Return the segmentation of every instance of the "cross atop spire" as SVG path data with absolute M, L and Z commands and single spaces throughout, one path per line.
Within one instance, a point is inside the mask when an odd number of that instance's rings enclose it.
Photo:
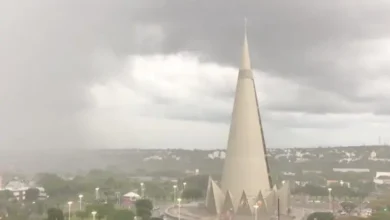
M 251 68 L 251 64 L 250 60 L 249 49 L 247 37 L 247 18 L 244 19 L 245 24 L 244 35 L 244 40 L 242 49 L 242 53 L 240 69 L 243 70 L 250 70 Z
M 244 31 L 246 37 L 247 34 L 247 19 L 245 16 L 244 21 Z

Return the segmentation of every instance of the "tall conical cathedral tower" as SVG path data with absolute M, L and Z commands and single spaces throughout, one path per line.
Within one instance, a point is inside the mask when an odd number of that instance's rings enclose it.
M 246 31 L 245 33 L 242 51 L 241 64 L 238 77 L 234 102 L 229 135 L 227 151 L 227 156 L 224 164 L 221 185 L 223 191 L 229 190 L 234 197 L 234 202 L 237 202 L 243 190 L 246 192 L 247 197 L 256 197 L 260 190 L 267 190 L 272 188 L 266 157 L 265 144 L 258 104 L 254 78 L 251 68 L 250 61 L 249 50 Z
M 259 109 L 253 73 L 252 74 L 246 27 L 245 29 L 244 40 L 242 48 L 241 61 L 237 82 L 231 122 L 228 142 L 227 153 L 224 164 L 220 189 L 210 178 L 209 185 L 209 189 L 207 194 L 206 207 L 212 212 L 216 214 L 225 214 L 228 212 L 238 215 L 252 215 L 256 209 L 259 218 L 263 215 L 273 215 L 277 209 L 276 205 L 283 201 L 283 210 L 279 210 L 281 214 L 287 214 L 287 210 L 289 206 L 289 188 L 288 183 L 284 184 L 280 189 L 272 185 L 269 168 L 266 156 L 266 149 L 263 131 Z

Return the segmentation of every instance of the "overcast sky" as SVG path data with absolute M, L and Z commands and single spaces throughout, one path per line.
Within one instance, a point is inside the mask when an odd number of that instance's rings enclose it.
M 226 148 L 228 131 L 242 43 L 244 17 L 248 17 L 248 37 L 267 143 L 268 147 L 302 147 L 377 144 L 381 135 L 381 142 L 390 142 L 390 0 L 296 0 L 292 1 L 280 0 L 109 0 L 0 0 L 0 149 L 19 148 L 195 148 Z

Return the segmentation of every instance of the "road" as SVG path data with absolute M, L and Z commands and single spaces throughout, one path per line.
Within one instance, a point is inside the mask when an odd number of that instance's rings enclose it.
M 295 216 L 295 220 L 306 220 L 306 219 L 311 213 L 316 212 L 329 212 L 329 204 L 327 203 L 320 203 L 322 204 L 314 203 L 294 203 L 292 209 L 292 213 L 290 215 Z M 199 219 L 199 216 L 193 216 L 195 215 L 187 211 L 189 210 L 184 209 L 182 209 L 180 213 L 183 219 Z M 159 212 L 156 212 L 156 215 L 163 214 L 168 208 L 172 207 L 172 204 L 164 204 L 159 206 L 160 207 Z M 173 207 L 170 211 L 170 212 L 173 216 L 177 216 L 178 214 L 178 210 L 174 208 Z M 189 204 L 182 204 L 188 209 L 188 208 L 193 206 L 197 206 L 197 203 L 191 203 Z M 292 218 L 287 216 L 283 217 L 282 215 L 282 220 L 286 219 L 290 219 Z
M 153 217 L 159 217 L 165 214 L 165 211 L 170 207 L 172 207 L 172 203 L 170 203 L 164 202 L 166 203 L 162 203 L 158 204 L 160 203 L 155 204 L 155 208 L 152 213 Z

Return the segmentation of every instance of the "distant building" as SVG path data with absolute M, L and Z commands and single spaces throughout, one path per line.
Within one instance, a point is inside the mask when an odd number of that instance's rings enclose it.
M 376 172 L 376 174 L 375 178 L 377 178 L 381 176 L 386 176 L 390 177 L 390 172 Z
M 121 199 L 122 206 L 129 207 L 133 205 L 137 199 L 141 198 L 139 194 L 132 192 L 128 192 L 130 193 L 127 193 L 122 196 L 122 201 Z
M 375 151 L 372 151 L 369 158 L 372 159 L 376 158 L 377 155 Z
M 165 176 L 157 176 L 159 177 L 155 176 L 135 176 L 131 177 L 132 179 L 142 182 L 148 182 L 157 180 L 164 181 L 171 181 L 176 180 L 176 178 Z
M 300 186 L 304 186 L 310 183 L 307 181 L 294 181 L 296 185 Z
M 199 169 L 194 169 L 196 170 L 187 170 L 186 169 L 185 174 L 190 175 L 199 175 Z
M 327 180 L 326 182 L 327 186 L 332 185 L 339 184 L 339 180 Z
M 381 176 L 375 179 L 374 180 L 375 183 L 381 185 L 385 184 L 388 185 L 390 184 L 390 177 L 388 176 Z
M 390 184 L 390 172 L 376 172 L 376 174 L 373 181 L 377 184 L 380 185 L 386 184 L 386 185 Z
M 351 186 L 350 182 L 346 182 L 342 180 L 327 180 L 327 186 L 334 185 L 339 185 L 344 186 L 350 188 Z
M 333 168 L 333 171 L 336 172 L 343 172 L 341 173 L 348 172 L 362 173 L 366 173 L 370 172 L 370 169 L 366 168 Z
M 388 158 L 377 158 L 378 154 L 374 151 L 373 150 L 368 158 L 368 160 L 379 161 L 390 161 L 390 159 Z
M 44 188 L 43 187 L 39 187 L 33 186 L 24 182 L 17 180 L 13 180 L 9 182 L 8 183 L 4 188 L 0 189 L 2 190 L 6 190 L 10 191 L 14 195 L 17 200 L 25 200 L 25 195 L 26 191 L 30 188 L 35 188 L 39 190 L 39 198 L 37 199 L 45 199 L 49 196 L 46 193 Z
M 288 176 L 294 176 L 297 174 L 293 172 L 282 172 L 283 175 Z
M 320 170 L 319 170 L 302 170 L 303 175 L 304 174 L 309 173 L 313 173 L 320 174 L 324 172 Z

